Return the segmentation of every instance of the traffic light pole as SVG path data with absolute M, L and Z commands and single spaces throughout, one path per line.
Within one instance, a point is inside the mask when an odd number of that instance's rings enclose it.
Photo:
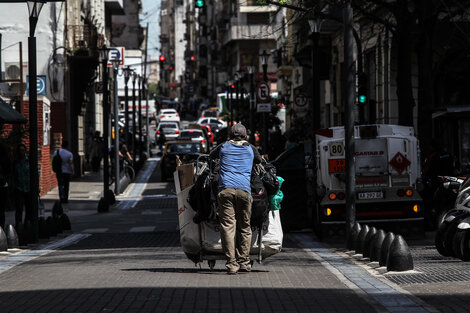
M 354 147 L 355 143 L 354 138 L 354 117 L 355 87 L 354 80 L 355 72 L 353 51 L 354 53 L 353 36 L 353 11 L 349 2 L 343 10 L 344 30 L 344 62 L 346 70 L 346 86 L 345 95 L 346 99 L 345 116 L 345 139 L 346 183 L 346 242 L 349 248 L 351 248 L 352 238 L 352 232 L 356 219 L 355 194 L 355 182 Z

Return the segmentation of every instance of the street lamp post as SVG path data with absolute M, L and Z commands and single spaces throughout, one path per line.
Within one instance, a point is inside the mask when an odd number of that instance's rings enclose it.
M 260 54 L 262 64 L 263 74 L 263 79 L 265 83 L 268 83 L 267 71 L 268 63 L 268 59 L 270 55 L 264 49 L 262 54 Z M 267 153 L 267 147 L 268 143 L 267 136 L 267 121 L 266 112 L 262 112 L 263 132 L 263 153 Z
M 125 124 L 124 128 L 125 142 L 126 146 L 129 147 L 129 120 L 128 99 L 128 84 L 130 77 L 132 71 L 128 65 L 123 71 L 124 75 L 125 85 Z
M 114 91 L 114 151 L 115 167 L 114 172 L 115 170 L 114 191 L 115 195 L 118 195 L 120 192 L 120 179 L 119 156 L 119 109 L 118 88 L 117 77 L 119 66 L 120 59 L 112 61 L 113 65 Z
M 319 23 L 317 19 L 308 20 L 311 32 L 312 42 L 313 40 L 312 59 L 312 128 L 313 126 L 312 135 L 313 139 L 315 130 L 320 129 L 320 74 L 319 67 L 320 63 L 319 54 L 319 40 L 320 38 Z
M 143 78 L 140 74 L 138 77 L 138 86 L 139 90 L 138 99 L 139 106 L 138 111 L 138 124 L 139 142 L 138 140 L 139 146 L 139 162 L 143 161 L 142 160 L 142 111 L 142 100 L 143 82 Z
M 230 125 L 234 126 L 233 125 L 233 119 L 232 102 L 232 82 L 230 81 L 228 81 L 228 92 L 227 96 L 228 100 L 228 105 L 231 113 L 230 114 Z
M 36 44 L 35 31 L 40 12 L 45 2 L 29 1 L 27 2 L 29 13 L 29 26 L 28 49 L 29 75 L 29 81 L 30 85 L 29 92 L 29 113 L 30 135 L 30 152 L 29 156 L 30 176 L 30 192 L 32 211 L 32 219 L 33 241 L 35 244 L 38 240 L 38 207 L 39 185 L 38 158 L 38 139 L 37 110 L 37 90 L 36 86 L 37 76 L 37 65 Z
M 133 87 L 132 94 L 133 109 L 132 112 L 132 123 L 133 127 L 132 136 L 132 145 L 133 157 L 134 163 L 136 160 L 136 128 L 137 130 L 136 123 L 136 105 L 135 86 L 138 74 L 135 71 L 132 76 L 132 89 Z
M 237 119 L 235 118 L 234 111 L 234 107 L 237 106 L 237 111 L 239 107 L 239 83 L 240 77 L 237 71 L 234 76 L 235 94 L 235 102 L 231 104 L 235 104 L 236 105 L 232 105 L 231 114 L 234 117 L 232 125 L 237 122 Z
M 249 114 L 250 132 L 250 142 L 251 144 L 255 144 L 255 139 L 254 118 L 255 99 L 254 88 L 254 66 L 253 66 L 248 67 L 248 68 L 250 79 L 250 110 Z
M 103 157 L 103 193 L 104 201 L 100 201 L 99 208 L 102 207 L 101 211 L 107 211 L 109 206 L 109 161 L 108 152 L 109 130 L 109 103 L 108 74 L 107 68 L 108 60 L 108 54 L 109 50 L 104 46 L 100 51 L 101 57 L 102 67 L 103 99 L 103 113 L 102 117 L 103 131 L 103 151 L 102 149 Z

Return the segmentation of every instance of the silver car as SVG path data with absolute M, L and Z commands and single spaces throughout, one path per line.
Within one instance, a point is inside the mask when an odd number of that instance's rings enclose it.
M 185 139 L 190 140 L 194 142 L 201 142 L 203 146 L 205 152 L 207 152 L 209 148 L 209 144 L 207 139 L 204 134 L 203 130 L 199 129 L 183 129 L 185 130 L 181 130 L 180 135 L 177 139 Z
M 156 132 L 155 139 L 156 137 L 156 142 L 158 143 L 160 136 L 161 133 L 163 132 L 167 141 L 172 140 L 174 140 L 179 136 L 180 132 L 179 127 L 177 122 L 160 122 L 158 126 Z

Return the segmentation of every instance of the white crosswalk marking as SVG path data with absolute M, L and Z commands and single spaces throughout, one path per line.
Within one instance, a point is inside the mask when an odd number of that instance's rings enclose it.
M 129 232 L 153 232 L 155 228 L 155 226 L 142 226 L 140 227 L 134 227 L 129 230 Z
M 91 229 L 86 229 L 81 232 L 83 233 L 104 233 L 108 231 L 110 229 L 106 228 L 95 228 Z

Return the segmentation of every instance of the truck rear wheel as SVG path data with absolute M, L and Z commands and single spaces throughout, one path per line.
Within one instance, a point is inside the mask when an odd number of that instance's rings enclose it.
M 323 241 L 323 228 L 319 218 L 320 211 L 320 207 L 318 202 L 315 202 L 315 206 L 313 214 L 313 227 L 314 233 L 317 237 L 319 241 Z

